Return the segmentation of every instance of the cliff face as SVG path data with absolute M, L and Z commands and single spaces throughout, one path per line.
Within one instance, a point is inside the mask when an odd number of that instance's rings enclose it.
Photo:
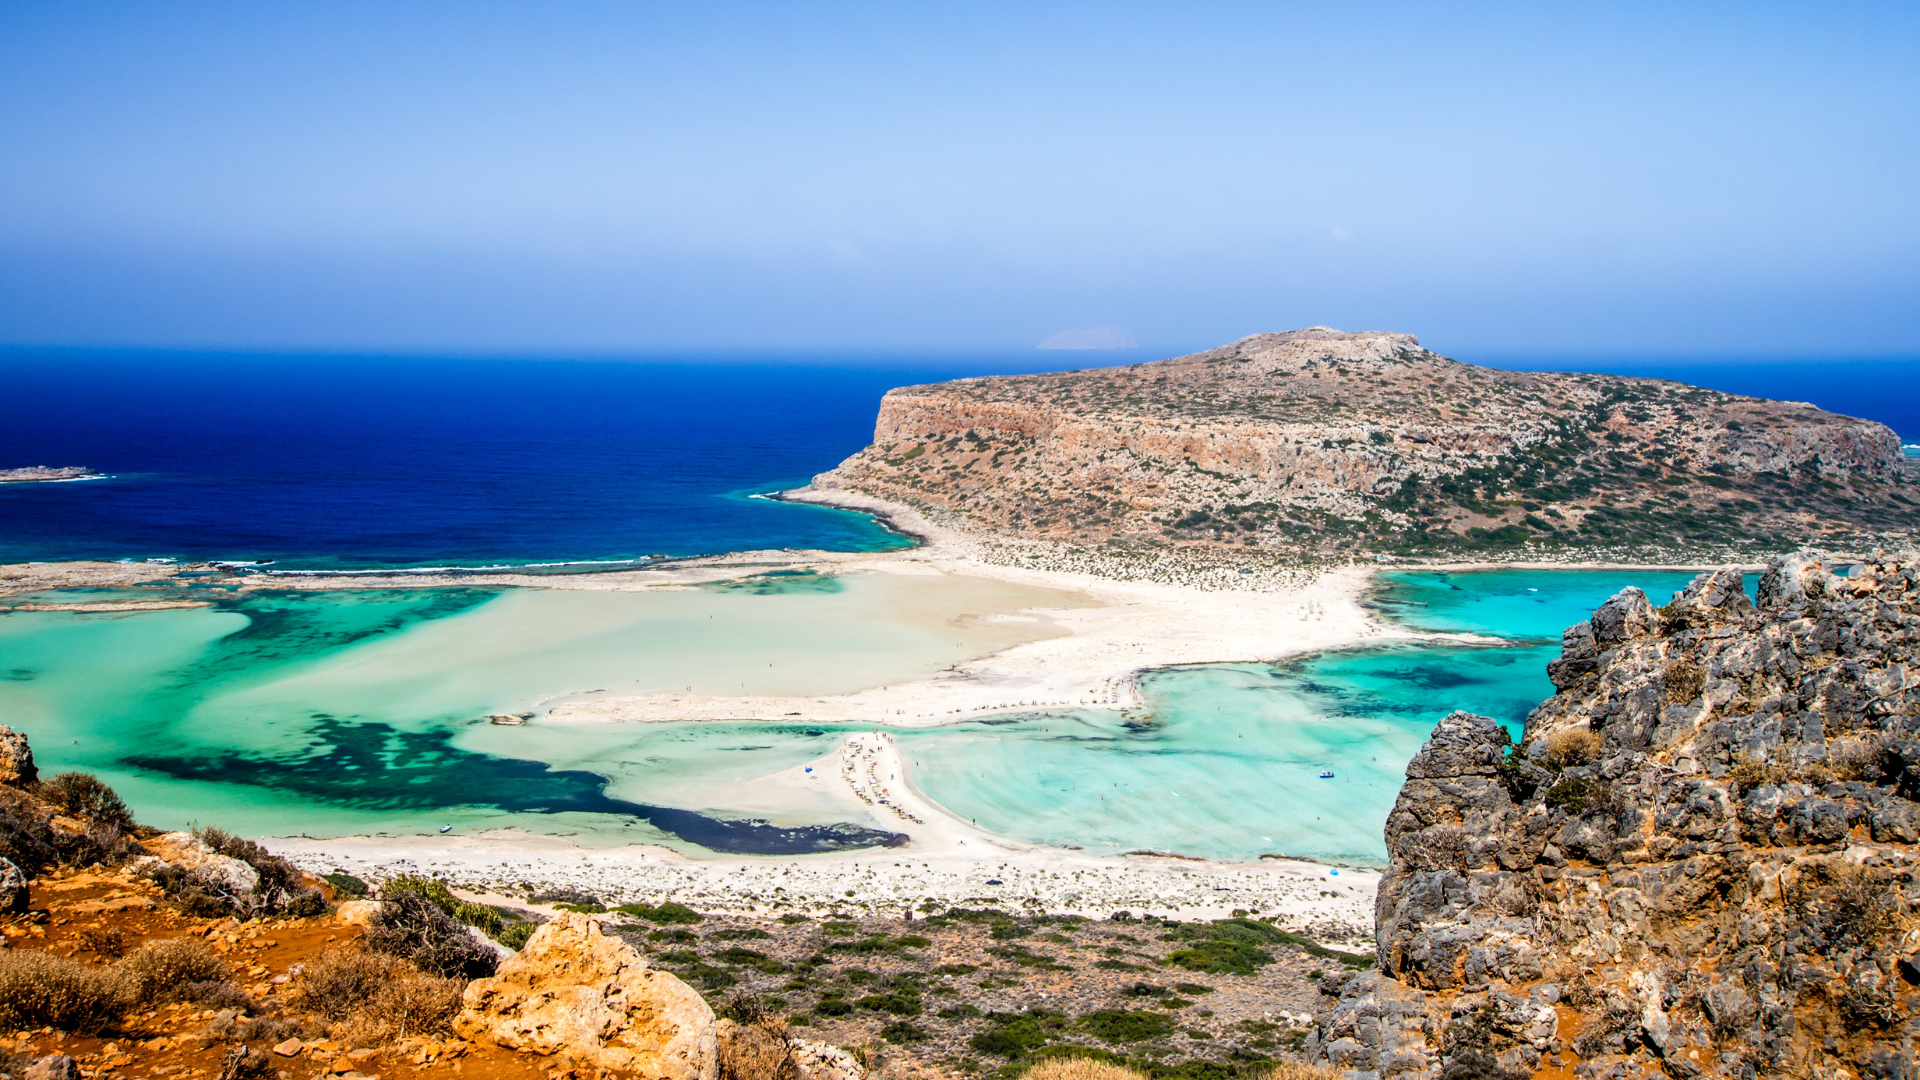
M 1322 1019 L 1312 1048 L 1338 1066 L 1371 1077 L 1426 1077 L 1433 1066 L 1526 1069 L 1573 1066 L 1576 1075 L 1915 1077 L 1920 972 L 1920 554 L 1910 550 L 1840 579 L 1811 554 L 1776 559 L 1761 579 L 1756 607 L 1733 571 L 1703 575 L 1662 608 L 1630 588 L 1565 633 L 1561 657 L 1548 666 L 1558 693 L 1532 712 L 1519 748 L 1493 720 L 1458 712 L 1441 722 L 1414 761 L 1385 831 L 1392 862 L 1377 894 L 1377 970 L 1326 987 L 1339 1000 Z
M 815 480 L 818 486 L 849 488 L 955 516 L 964 524 L 1005 535 L 1080 541 L 1120 540 L 1388 550 L 1539 543 L 1722 546 L 1828 534 L 1837 522 L 1852 536 L 1911 529 L 1920 495 L 1910 497 L 1897 436 L 1886 427 L 1798 404 L 1739 397 L 1665 381 L 1581 374 L 1507 372 L 1459 363 L 1424 350 L 1411 335 L 1313 329 L 1251 337 L 1209 352 L 1137 366 L 1042 375 L 971 379 L 894 390 L 883 398 L 873 445 Z

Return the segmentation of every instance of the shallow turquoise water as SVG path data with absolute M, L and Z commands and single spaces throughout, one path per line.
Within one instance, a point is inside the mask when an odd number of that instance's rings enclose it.
M 1282 665 L 1211 665 L 1167 670 L 1142 679 L 1148 709 L 1127 720 L 1102 711 L 1063 712 L 897 735 L 922 790 L 963 817 L 1019 838 L 1107 853 L 1147 848 L 1238 861 L 1272 853 L 1334 861 L 1376 861 L 1384 856 L 1380 828 L 1402 782 L 1405 765 L 1440 717 L 1458 707 L 1494 716 L 1515 726 L 1551 687 L 1540 670 L 1555 651 L 1536 648 L 1399 646 L 1323 653 Z
M 953 601 L 935 580 L 781 575 L 716 588 L 652 594 L 470 589 L 216 595 L 216 607 L 110 615 L 0 613 L 0 716 L 29 732 L 46 768 L 96 770 L 154 824 L 218 823 L 256 834 L 405 833 L 504 826 L 573 834 L 590 843 L 645 841 L 773 853 L 875 842 L 825 801 L 767 815 L 755 805 L 757 779 L 827 754 L 851 726 L 732 723 L 495 727 L 477 719 L 489 712 L 529 711 L 560 692 L 828 693 L 927 674 L 1011 631 L 959 619 L 961 611 L 1003 610 L 1037 599 L 1009 586 Z M 1553 691 L 1543 674 L 1562 630 L 1625 585 L 1639 585 L 1661 603 L 1691 574 L 1497 571 L 1384 574 L 1374 600 L 1414 627 L 1509 637 L 1512 646 L 1400 645 L 1331 651 L 1272 665 L 1209 665 L 1165 670 L 1142 678 L 1147 708 L 1126 716 L 1096 711 L 1049 712 L 898 733 L 923 791 L 988 830 L 1032 841 L 1104 852 L 1153 849 L 1234 860 L 1270 853 L 1368 863 L 1384 857 L 1379 833 L 1408 761 L 1438 718 L 1458 708 L 1495 716 L 1517 733 L 1527 711 Z
M 1697 575 L 1691 572 L 1489 570 L 1459 573 L 1423 571 L 1391 571 L 1378 574 L 1372 600 L 1394 619 L 1415 629 L 1437 632 L 1469 632 L 1522 640 L 1558 642 L 1564 627 L 1586 619 L 1593 610 L 1624 587 L 1640 586 L 1656 606 L 1666 602 Z

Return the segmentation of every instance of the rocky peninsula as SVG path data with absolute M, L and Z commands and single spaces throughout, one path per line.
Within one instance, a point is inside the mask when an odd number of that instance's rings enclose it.
M 1206 352 L 1141 365 L 1060 373 L 968 379 L 892 390 L 883 398 L 872 445 L 814 481 L 816 491 L 860 493 L 912 506 L 965 532 L 1117 549 L 1187 547 L 1310 556 L 1361 552 L 1399 556 L 1723 562 L 1815 543 L 1861 550 L 1911 534 L 1920 519 L 1920 491 L 1891 429 L 1805 404 L 1738 396 L 1664 380 L 1593 374 L 1504 371 L 1457 362 L 1423 348 L 1413 335 L 1313 328 L 1249 337 Z

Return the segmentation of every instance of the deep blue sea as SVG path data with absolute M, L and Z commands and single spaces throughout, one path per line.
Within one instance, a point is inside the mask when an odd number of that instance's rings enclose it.
M 798 485 L 868 443 L 880 394 L 894 386 L 964 376 L 1139 362 L 1148 354 L 1036 353 L 905 358 L 704 358 L 604 361 L 18 351 L 0 354 L 7 406 L 0 428 L 0 466 L 83 465 L 112 474 L 102 481 L 0 486 L 0 561 L 79 558 L 275 559 L 285 568 L 565 562 L 776 547 L 880 549 L 904 542 L 859 515 L 771 503 L 750 495 Z M 1796 399 L 1887 422 L 1910 441 L 1920 441 L 1920 362 L 1706 363 L 1590 360 L 1549 365 L 1684 379 L 1724 390 Z

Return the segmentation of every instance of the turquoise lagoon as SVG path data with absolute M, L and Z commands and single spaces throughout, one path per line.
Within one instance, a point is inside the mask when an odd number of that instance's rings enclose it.
M 825 804 L 766 813 L 713 800 L 829 752 L 853 725 L 730 723 L 490 726 L 486 713 L 533 711 L 551 700 L 640 691 L 821 694 L 925 676 L 957 660 L 1057 631 L 1046 625 L 982 621 L 980 614 L 1078 602 L 1062 594 L 971 579 L 787 575 L 679 592 L 457 589 L 189 594 L 212 601 L 205 608 L 109 614 L 0 613 L 0 718 L 30 732 L 43 768 L 97 771 L 154 824 L 216 823 L 257 835 L 429 832 L 447 823 L 464 830 L 509 826 L 575 836 L 581 843 L 666 842 L 686 850 L 781 854 L 871 845 L 889 838 Z M 1438 718 L 1457 708 L 1494 716 L 1514 729 L 1552 688 L 1543 674 L 1562 629 L 1627 584 L 1662 601 L 1692 575 L 1639 572 L 1383 573 L 1371 601 L 1412 628 L 1503 637 L 1505 645 L 1408 644 L 1327 651 L 1273 664 L 1202 665 L 1144 675 L 1145 707 L 1129 713 L 1052 710 L 897 734 L 925 794 L 984 828 L 1019 839 L 1104 853 L 1147 849 L 1234 860 L 1272 853 L 1362 864 L 1383 858 L 1380 830 L 1410 758 Z

